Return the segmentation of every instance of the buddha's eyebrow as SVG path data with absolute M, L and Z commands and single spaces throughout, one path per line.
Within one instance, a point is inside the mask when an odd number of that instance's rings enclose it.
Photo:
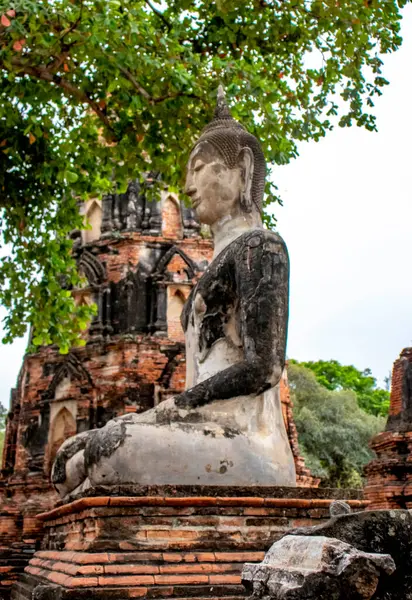
M 196 167 L 197 163 L 201 163 L 206 164 L 204 160 L 200 157 L 196 156 L 194 156 L 191 162 L 191 167 L 192 169 Z

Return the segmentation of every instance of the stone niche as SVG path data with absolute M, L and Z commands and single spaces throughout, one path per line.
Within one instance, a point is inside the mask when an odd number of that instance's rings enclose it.
M 53 403 L 51 407 L 50 421 L 48 461 L 51 466 L 56 456 L 57 451 L 65 440 L 74 435 L 77 431 L 76 422 L 77 404 L 75 400 L 73 400 L 66 402 L 59 402 Z
M 91 199 L 83 204 L 81 208 L 84 215 L 85 222 L 88 226 L 88 229 L 83 230 L 81 236 L 84 244 L 88 244 L 100 238 L 102 221 L 102 208 L 101 201 L 97 199 Z
M 176 194 L 172 194 L 166 193 L 162 199 L 162 236 L 167 239 L 181 239 L 183 236 L 183 222 L 180 204 L 179 200 Z

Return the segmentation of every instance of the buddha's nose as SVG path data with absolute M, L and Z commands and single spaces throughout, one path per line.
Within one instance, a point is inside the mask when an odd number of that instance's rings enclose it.
M 190 197 L 192 197 L 196 194 L 197 190 L 197 189 L 188 179 L 185 186 L 185 193 Z

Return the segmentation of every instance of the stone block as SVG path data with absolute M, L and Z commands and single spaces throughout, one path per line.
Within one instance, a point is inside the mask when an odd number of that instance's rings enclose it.
M 246 563 L 242 573 L 242 582 L 253 599 L 278 600 L 307 600 L 311 598 L 318 600 L 370 600 L 375 593 L 381 575 L 391 575 L 395 570 L 395 564 L 390 555 L 382 554 L 366 553 L 338 539 L 322 536 L 307 537 L 298 535 L 294 536 L 287 535 L 273 545 L 260 565 Z

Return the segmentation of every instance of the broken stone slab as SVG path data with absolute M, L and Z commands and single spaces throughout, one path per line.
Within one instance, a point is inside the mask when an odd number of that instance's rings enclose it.
M 391 576 L 381 578 L 373 600 L 412 600 L 412 511 L 405 509 L 397 510 L 370 510 L 337 516 L 322 524 L 314 527 L 301 527 L 289 531 L 288 535 L 303 536 L 325 536 L 338 539 L 364 552 L 382 554 L 389 554 L 395 562 L 396 570 Z
M 320 536 L 311 537 L 287 535 L 272 545 L 261 564 L 246 563 L 242 573 L 242 581 L 251 599 L 278 600 L 368 600 L 375 594 L 381 576 L 390 575 L 397 569 L 391 555 L 369 553 L 359 550 L 348 544 L 337 539 Z

